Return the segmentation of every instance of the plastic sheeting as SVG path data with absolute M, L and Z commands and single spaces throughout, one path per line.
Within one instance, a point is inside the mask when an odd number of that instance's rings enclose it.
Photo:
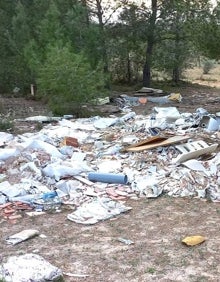
M 8 282 L 27 282 L 31 281 L 33 282 L 56 281 L 62 277 L 62 271 L 58 268 L 54 266 L 47 261 L 42 257 L 38 255 L 34 254 L 25 254 L 25 255 L 9 257 L 7 262 L 2 264 L 0 270 L 0 277 L 3 281 Z

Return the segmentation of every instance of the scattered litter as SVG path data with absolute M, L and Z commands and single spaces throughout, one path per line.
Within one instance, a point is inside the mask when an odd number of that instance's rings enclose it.
M 26 118 L 23 120 L 21 119 L 20 121 L 38 122 L 45 123 L 49 122 L 58 121 L 62 119 L 61 117 L 56 117 L 40 116 L 33 116 L 31 117 Z
M 102 118 L 98 119 L 98 120 L 94 122 L 94 127 L 98 129 L 103 129 L 111 126 L 117 123 L 118 119 L 119 118 Z
M 131 207 L 127 207 L 120 203 L 112 200 L 108 198 L 98 198 L 89 203 L 85 203 L 83 204 L 72 213 L 67 216 L 68 219 L 77 223 L 86 224 L 94 224 L 100 221 L 102 221 L 113 217 L 120 214 L 121 213 L 131 210 Z
M 125 151 L 136 152 L 147 150 L 163 146 L 166 146 L 184 141 L 190 138 L 188 137 L 190 136 L 173 136 L 168 138 L 164 137 L 156 136 L 155 137 L 151 137 L 145 140 L 141 141 L 141 143 L 138 143 L 130 146 L 126 148 L 124 148 Z
M 179 164 L 190 159 L 196 158 L 202 155 L 206 154 L 210 154 L 216 150 L 218 146 L 218 144 L 207 145 L 205 142 L 201 140 L 202 141 L 189 142 L 182 145 L 180 145 L 174 146 L 183 154 L 181 154 L 176 158 L 173 161 L 173 163 L 179 163 Z
M 73 163 L 66 163 L 69 165 L 62 164 L 58 162 L 59 163 L 56 163 L 48 164 L 42 171 L 44 175 L 51 178 L 55 178 L 56 181 L 58 181 L 62 178 L 73 176 L 77 175 L 85 171 L 89 171 L 88 167 L 83 168 L 83 162 L 82 164 L 81 162 L 82 166 L 80 166 L 80 163 L 73 165 Z M 91 168 L 90 170 L 92 170 Z
M 62 143 L 60 144 L 62 145 L 75 147 L 79 147 L 79 144 L 77 138 L 71 137 L 65 137 Z
M 142 104 L 146 104 L 147 102 L 147 98 L 145 97 L 139 97 L 138 100 L 139 103 Z
M 59 197 L 58 196 L 52 197 L 54 196 L 49 197 L 51 196 L 48 197 L 43 199 L 44 198 L 33 200 L 33 204 L 36 208 L 37 212 L 42 211 L 59 211 L 59 210 L 61 206 L 61 201 Z
M 159 185 L 160 181 L 160 177 L 159 179 L 156 173 L 154 174 L 153 174 L 142 176 L 135 176 L 134 180 L 132 181 L 131 186 L 133 191 L 138 193 L 140 196 L 148 198 L 155 198 L 161 195 L 163 191 L 163 188 Z
M 204 167 L 200 161 L 194 159 L 190 159 L 190 160 L 184 162 L 181 164 L 187 167 L 192 170 L 199 171 L 203 171 L 201 172 L 207 173 L 207 171 L 205 167 Z
M 150 96 L 147 94 L 155 94 L 152 92 L 149 91 L 147 92 L 140 91 L 136 93 L 135 92 L 134 96 L 129 96 L 124 94 L 119 97 L 120 98 L 116 98 L 116 101 L 121 107 L 126 106 L 139 106 L 137 105 L 143 104 L 143 105 L 149 102 L 160 104 L 167 104 L 171 102 L 179 102 L 179 104 L 182 100 L 182 95 L 181 97 L 180 93 L 171 93 L 170 95 L 162 96 Z M 161 94 L 159 91 L 158 92 L 154 92 L 157 94 Z
M 22 242 L 34 237 L 38 235 L 39 235 L 39 231 L 37 230 L 27 229 L 29 230 L 24 230 L 20 232 L 10 236 L 7 239 L 6 237 L 6 241 L 8 244 L 15 245 Z
M 19 150 L 18 150 L 15 148 L 10 149 L 9 147 L 8 149 L 6 148 L 4 149 L 0 149 L 0 161 L 4 161 L 11 157 L 13 157 L 19 155 Z
M 34 211 L 30 212 L 26 212 L 26 213 L 29 217 L 33 217 L 46 214 L 46 212 L 40 211 Z
M 156 114 L 156 118 L 159 119 L 165 118 L 167 123 L 172 122 L 173 122 L 182 116 L 180 114 L 176 107 L 154 107 L 153 110 Z
M 144 87 L 141 88 L 141 89 L 136 92 L 139 93 L 149 93 L 158 94 L 162 94 L 163 92 L 163 90 L 159 89 Z
M 135 244 L 134 243 L 134 241 L 127 239 L 119 237 L 118 240 L 118 241 L 123 243 L 127 245 Z
M 180 93 L 170 93 L 172 94 L 168 95 L 168 99 L 171 101 L 177 102 L 181 102 L 182 101 L 182 97 Z
M 165 99 L 171 101 L 167 97 L 177 100 L 181 100 L 179 93 L 174 93 L 164 96 L 160 90 L 150 89 L 142 89 L 140 93 L 135 93 L 133 98 L 123 94 L 120 101 L 123 105 L 121 117 L 113 115 L 104 118 L 98 116 L 87 118 L 75 119 L 71 116 L 64 117 L 57 119 L 38 117 L 29 118 L 29 122 L 38 120 L 42 122 L 42 128 L 39 132 L 31 133 L 26 133 L 16 136 L 6 133 L 0 133 L 1 140 L 0 145 L 0 218 L 14 223 L 26 216 L 38 216 L 48 211 L 60 212 L 65 204 L 74 212 L 67 217 L 71 220 L 85 224 L 92 224 L 119 214 L 130 209 L 123 204 L 129 199 L 154 198 L 164 194 L 175 197 L 194 197 L 205 198 L 215 202 L 220 202 L 220 177 L 219 128 L 212 131 L 208 130 L 210 121 L 214 120 L 219 123 L 220 113 L 210 114 L 203 108 L 196 109 L 194 113 L 180 113 L 176 107 L 153 107 L 149 115 L 137 115 L 129 108 L 129 104 L 150 102 L 147 93 L 156 99 Z M 10 184 L 10 179 L 16 180 Z
M 15 224 L 17 220 L 22 218 L 22 212 L 25 211 L 29 211 L 33 209 L 28 203 L 18 202 L 20 201 L 10 202 L 6 202 L 8 199 L 6 196 L 5 201 L 5 203 L 1 204 L 0 207 L 0 213 L 4 218 L 14 222 Z
M 19 256 L 15 256 L 9 257 L 6 263 L 1 263 L 0 274 L 0 279 L 7 282 L 19 282 L 30 281 L 34 282 L 49 281 L 57 281 L 62 278 L 63 275 L 61 270 L 51 264 L 42 257 L 36 254 L 27 254 Z
M 78 274 L 66 272 L 63 272 L 63 275 L 71 277 L 80 278 L 85 278 L 90 276 L 86 274 Z
M 97 173 L 93 172 L 95 173 L 89 173 L 88 175 L 88 179 L 91 181 L 99 182 L 110 183 L 127 184 L 128 180 L 127 181 L 127 176 L 122 174 L 118 174 L 104 173 Z
M 5 132 L 0 132 L 0 147 L 4 147 L 6 144 L 12 140 L 13 140 L 13 135 Z
M 98 98 L 94 100 L 95 104 L 98 105 L 104 105 L 109 103 L 110 101 L 109 97 L 105 97 L 103 98 Z
M 189 246 L 194 246 L 202 243 L 206 240 L 205 237 L 198 235 L 194 235 L 196 236 L 190 236 L 186 237 L 182 240 L 182 244 L 183 243 Z
M 207 129 L 209 131 L 217 131 L 219 130 L 220 122 L 220 117 L 213 116 L 209 115 L 210 116 L 203 116 L 201 120 L 200 121 L 200 126 Z
M 84 178 L 80 176 L 74 176 L 74 178 L 89 186 L 95 185 L 94 184 L 94 183 L 90 181 L 89 180 Z
M 141 141 L 135 143 L 123 149 L 125 151 L 129 151 L 130 149 L 139 147 L 147 145 L 152 143 L 154 144 L 158 142 L 160 142 L 168 139 L 166 137 L 158 136 L 156 137 L 150 137 Z

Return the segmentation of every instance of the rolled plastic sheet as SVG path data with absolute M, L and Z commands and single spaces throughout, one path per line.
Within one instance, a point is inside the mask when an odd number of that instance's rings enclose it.
M 115 183 L 122 184 L 126 184 L 128 183 L 128 179 L 127 175 L 121 174 L 103 173 L 99 173 L 92 172 L 88 174 L 88 178 L 90 181 L 97 182 L 112 183 L 117 184 Z

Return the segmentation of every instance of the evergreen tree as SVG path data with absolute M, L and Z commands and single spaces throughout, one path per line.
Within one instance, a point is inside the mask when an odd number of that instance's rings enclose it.
M 13 88 L 12 82 L 13 80 L 13 73 L 12 75 L 13 67 L 13 54 L 10 48 L 9 49 L 10 46 L 8 38 L 11 33 L 11 21 L 15 11 L 15 5 L 13 2 L 9 1 L 0 1 L 0 43 L 1 41 L 0 48 L 0 93 L 6 93 L 12 90 Z
M 201 21 L 208 16 L 210 6 L 208 1 L 184 1 L 171 0 L 164 3 L 163 9 L 160 16 L 161 19 L 158 23 L 161 31 L 160 39 L 161 37 L 160 43 L 156 49 L 156 54 L 158 51 L 158 65 L 160 70 L 163 69 L 171 75 L 173 82 L 178 83 L 180 80 L 182 72 L 189 65 L 189 61 L 193 58 L 195 50 L 193 43 L 195 35 L 194 35 L 196 23 Z
M 220 2 L 218 1 L 216 6 L 211 12 L 208 16 L 201 21 L 197 23 L 197 27 L 195 39 L 195 43 L 203 55 L 209 58 L 219 60 L 220 58 L 220 24 L 219 26 L 220 20 Z
M 118 18 L 118 22 L 113 25 L 109 30 L 110 34 L 110 53 L 112 58 L 111 63 L 111 69 L 114 70 L 112 77 L 114 79 L 130 83 L 138 81 L 139 77 L 139 73 L 142 69 L 143 62 L 144 58 L 144 50 L 143 45 L 146 40 L 145 29 L 145 25 L 147 24 L 145 15 L 142 9 L 136 5 L 132 4 L 133 5 L 124 6 Z
M 98 65 L 96 69 L 92 69 L 89 63 L 83 53 L 74 53 L 69 43 L 64 46 L 51 46 L 48 50 L 46 59 L 43 65 L 39 68 L 37 81 L 38 83 L 40 93 L 47 99 L 52 110 L 56 114 L 76 113 L 79 115 L 83 112 L 82 105 L 104 95 L 105 94 L 104 87 L 104 78 Z

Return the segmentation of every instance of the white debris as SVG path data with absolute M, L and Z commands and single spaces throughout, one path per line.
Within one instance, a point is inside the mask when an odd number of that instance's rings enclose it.
M 7 238 L 6 239 L 7 244 L 10 244 L 15 245 L 29 239 L 39 235 L 39 231 L 38 230 L 28 229 L 29 230 L 24 230 L 20 232 L 10 236 Z
M 189 113 L 181 113 L 174 107 L 160 108 L 156 106 L 148 116 L 138 115 L 129 110 L 120 117 L 112 116 L 107 118 L 95 117 L 73 120 L 60 119 L 56 124 L 43 124 L 43 129 L 36 133 L 27 133 L 16 136 L 1 134 L 3 142 L 0 151 L 0 160 L 2 172 L 0 187 L 0 205 L 9 201 L 20 201 L 31 205 L 38 203 L 44 208 L 42 195 L 46 193 L 55 192 L 59 207 L 61 203 L 71 205 L 78 209 L 67 217 L 71 220 L 85 224 L 92 224 L 111 217 L 130 209 L 121 204 L 121 200 L 125 201 L 129 198 L 136 199 L 142 197 L 155 198 L 164 193 L 174 197 L 184 197 L 188 196 L 211 199 L 213 201 L 220 201 L 220 152 L 218 154 L 219 132 L 208 133 L 206 128 L 199 126 L 201 120 L 204 115 L 199 112 L 193 114 Z M 154 137 L 149 128 L 160 127 L 159 137 L 180 135 L 181 136 L 190 135 L 190 141 L 186 144 L 175 144 L 163 146 L 138 152 L 128 152 L 123 150 L 124 146 L 131 145 L 142 140 L 154 142 Z M 128 184 L 100 183 L 93 183 L 87 179 L 90 172 L 122 174 L 128 176 Z M 65 145 L 63 141 L 69 137 L 76 139 L 77 147 Z M 204 154 L 209 153 L 209 158 L 203 160 Z M 197 132 L 201 141 L 194 141 L 194 136 L 198 140 Z M 14 179 L 14 183 L 10 183 L 10 179 Z
M 0 269 L 0 278 L 7 282 L 28 282 L 30 281 L 35 282 L 52 281 L 56 281 L 60 278 L 61 280 L 62 275 L 62 271 L 58 268 L 54 266 L 47 261 L 42 257 L 38 255 L 34 254 L 25 254 L 25 255 L 9 257 L 6 263 L 3 263 Z
M 85 166 L 83 162 L 79 163 L 70 163 L 69 161 L 68 165 L 62 164 L 60 162 L 49 164 L 42 170 L 42 173 L 46 176 L 51 178 L 55 178 L 56 181 L 59 181 L 60 179 L 65 177 L 78 175 L 83 172 L 87 171 L 87 172 L 92 170 L 85 164 Z
M 67 216 L 68 219 L 77 223 L 86 224 L 94 224 L 100 221 L 105 220 L 120 214 L 120 213 L 125 212 L 131 210 L 131 208 L 123 205 L 118 202 L 111 200 L 108 198 L 96 198 L 98 199 L 91 201 L 93 202 L 83 204 L 75 211 Z
M 20 152 L 19 151 L 17 148 L 6 148 L 4 149 L 0 149 L 0 161 L 4 161 L 11 157 L 15 157 L 15 156 L 19 155 Z

